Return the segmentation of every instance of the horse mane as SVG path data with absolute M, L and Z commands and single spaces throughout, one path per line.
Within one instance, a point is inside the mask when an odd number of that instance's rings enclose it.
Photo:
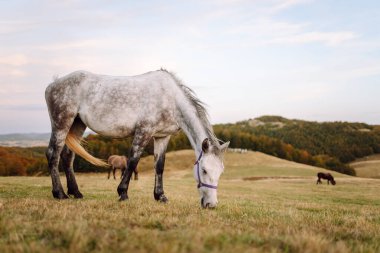
M 162 68 L 160 70 L 165 72 L 169 74 L 174 80 L 179 87 L 180 87 L 184 94 L 186 96 L 190 103 L 195 109 L 196 113 L 202 124 L 206 130 L 207 134 L 210 139 L 211 143 L 219 147 L 219 143 L 217 138 L 213 131 L 213 129 L 209 120 L 209 116 L 207 111 L 205 107 L 206 105 L 205 103 L 200 100 L 192 89 L 185 85 L 183 83 L 174 73 Z

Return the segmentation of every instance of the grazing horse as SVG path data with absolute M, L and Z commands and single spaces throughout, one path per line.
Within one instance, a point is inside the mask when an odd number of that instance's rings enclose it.
M 108 163 L 110 166 L 110 168 L 108 172 L 108 180 L 110 177 L 111 171 L 113 171 L 113 175 L 114 179 L 116 179 L 115 174 L 116 169 L 120 169 L 121 171 L 121 177 L 125 170 L 127 165 L 127 158 L 126 156 L 112 155 L 108 158 Z M 134 172 L 134 179 L 137 180 L 138 180 L 138 174 L 137 167 L 136 170 Z
M 63 189 L 59 176 L 58 167 L 60 160 L 65 171 L 67 180 L 68 194 L 78 198 L 83 197 L 78 187 L 73 170 L 73 161 L 75 153 L 91 163 L 100 166 L 109 166 L 106 162 L 94 157 L 85 150 L 81 144 L 81 137 L 87 127 L 101 135 L 118 138 L 124 138 L 133 135 L 133 139 L 126 170 L 117 189 L 119 200 L 128 200 L 128 190 L 131 177 L 137 166 L 144 149 L 153 137 L 154 143 L 154 156 L 155 182 L 153 194 L 156 201 L 167 202 L 163 187 L 163 176 L 165 160 L 165 154 L 170 137 L 181 129 L 186 134 L 195 152 L 196 162 L 193 168 L 195 180 L 197 181 L 202 207 L 207 208 L 217 207 L 217 187 L 220 176 L 224 170 L 223 161 L 223 154 L 227 150 L 229 143 L 220 144 L 214 133 L 203 103 L 197 98 L 192 90 L 186 86 L 171 72 L 162 69 L 135 76 L 113 76 L 99 75 L 83 71 L 78 71 L 57 79 L 46 88 L 45 97 L 50 117 L 52 130 L 49 144 L 46 154 L 52 181 L 52 193 L 54 198 L 61 199 L 68 198 Z
M 335 185 L 336 183 L 333 177 L 330 173 L 324 173 L 320 172 L 316 175 L 318 176 L 317 184 L 322 184 L 321 178 L 322 179 L 328 180 L 327 181 L 328 185 L 331 181 L 332 185 Z

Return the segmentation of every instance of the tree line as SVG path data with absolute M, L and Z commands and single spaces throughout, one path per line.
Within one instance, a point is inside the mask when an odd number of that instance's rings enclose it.
M 0 147 L 0 176 L 23 176 L 30 175 L 47 174 L 47 162 L 45 157 L 45 153 L 46 147 L 21 148 L 15 147 Z
M 358 158 L 380 152 L 380 127 L 359 123 L 336 122 L 322 123 L 286 119 L 278 116 L 264 116 L 256 119 L 244 121 L 233 124 L 219 124 L 214 126 L 214 132 L 219 139 L 230 142 L 230 148 L 240 148 L 258 151 L 284 159 L 301 163 L 325 168 L 350 175 L 355 175 L 355 171 L 346 164 Z M 24 175 L 47 174 L 48 172 L 45 154 L 46 147 L 24 148 L 10 148 L 0 147 L 0 175 L 6 176 L 17 175 Z M 95 156 L 105 160 L 112 154 L 129 155 L 132 139 L 116 139 L 92 134 L 85 137 L 85 146 L 88 151 Z M 168 147 L 168 151 L 190 149 L 191 145 L 184 133 L 181 132 L 171 138 Z M 77 156 L 74 162 L 75 170 L 79 172 L 98 172 L 105 170 L 92 165 Z M 153 141 L 151 141 L 145 149 L 143 156 L 153 155 Z

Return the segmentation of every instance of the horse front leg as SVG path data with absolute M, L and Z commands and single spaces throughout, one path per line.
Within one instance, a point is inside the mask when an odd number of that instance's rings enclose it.
M 168 201 L 167 197 L 164 195 L 163 184 L 163 176 L 165 161 L 165 154 L 170 137 L 171 136 L 166 136 L 168 137 L 160 138 L 154 138 L 154 158 L 155 166 L 154 164 L 155 172 L 155 177 L 154 196 L 155 200 L 159 201 L 164 203 Z
M 138 173 L 137 166 L 134 172 L 134 180 L 138 180 Z
M 149 142 L 151 138 L 151 135 L 147 134 L 140 133 L 136 133 L 133 140 L 129 158 L 128 160 L 127 167 L 124 173 L 123 174 L 122 179 L 117 189 L 118 195 L 119 193 L 120 199 L 118 200 L 122 201 L 128 199 L 128 190 L 131 177 L 133 172 L 135 171 L 139 161 L 142 153 L 144 149 Z

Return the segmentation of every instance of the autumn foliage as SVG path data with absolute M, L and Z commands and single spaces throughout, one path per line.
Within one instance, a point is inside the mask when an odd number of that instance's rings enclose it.
M 14 176 L 16 175 L 21 176 L 41 174 L 47 174 L 47 162 L 44 153 L 45 147 L 26 148 L 10 147 L 0 147 L 0 176 Z

